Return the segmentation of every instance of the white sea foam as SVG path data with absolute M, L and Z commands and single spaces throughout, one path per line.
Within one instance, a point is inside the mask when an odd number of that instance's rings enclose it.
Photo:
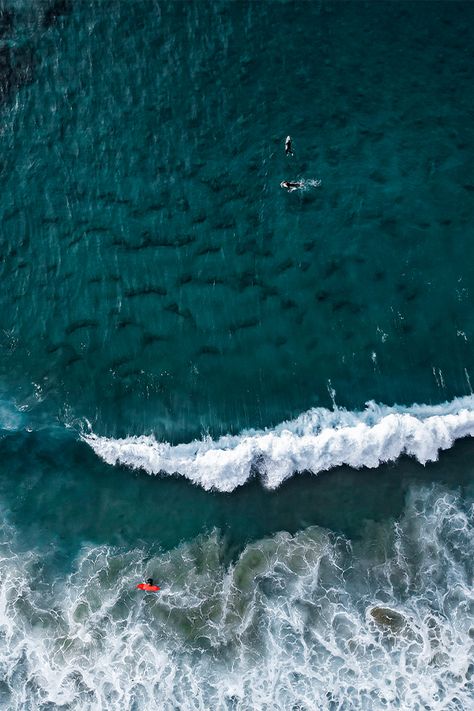
M 103 460 L 112 465 L 119 464 L 142 469 L 151 474 L 166 473 L 178 473 L 206 489 L 214 489 L 228 492 L 243 484 L 255 471 L 260 475 L 265 486 L 274 489 L 295 472 L 308 471 L 316 473 L 344 464 L 355 468 L 366 467 L 374 468 L 383 462 L 396 460 L 402 453 L 412 456 L 422 463 L 436 460 L 439 451 L 450 448 L 457 439 L 474 435 L 474 396 L 467 396 L 439 405 L 420 405 L 387 407 L 368 402 L 364 411 L 356 412 L 339 409 L 314 408 L 304 413 L 294 420 L 285 422 L 272 429 L 243 431 L 240 435 L 226 435 L 214 440 L 210 438 L 174 445 L 158 441 L 152 435 L 115 439 L 84 433 L 83 438 Z
M 463 711 L 471 707 L 473 695 L 472 575 L 473 513 L 458 497 L 438 489 L 412 490 L 405 513 L 396 526 L 381 523 L 354 547 L 348 541 L 316 527 L 291 535 L 283 532 L 248 545 L 233 564 L 223 565 L 224 544 L 217 534 L 202 536 L 167 553 L 152 554 L 144 549 L 125 551 L 104 546 L 86 546 L 71 563 L 72 570 L 58 576 L 44 551 L 19 552 L 19 533 L 10 528 L 1 531 L 0 604 L 0 705 L 13 711 L 61 709 L 72 711 L 161 708 L 185 711 L 276 711 L 325 709 L 379 711 L 383 709 Z M 146 595 L 134 589 L 137 581 L 149 574 L 158 577 L 163 590 L 157 595 Z

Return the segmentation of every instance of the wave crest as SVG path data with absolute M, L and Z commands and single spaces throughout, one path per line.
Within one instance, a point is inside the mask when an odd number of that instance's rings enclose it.
M 92 433 L 81 436 L 103 460 L 112 465 L 121 464 L 153 474 L 180 474 L 207 490 L 213 489 L 228 492 L 245 483 L 253 473 L 259 474 L 266 488 L 275 489 L 295 472 L 308 471 L 316 473 L 341 465 L 375 468 L 381 463 L 396 460 L 402 453 L 414 457 L 423 464 L 437 459 L 439 451 L 450 448 L 456 439 L 474 435 L 474 396 L 466 396 L 441 405 L 384 406 L 369 401 L 361 412 L 338 409 L 313 408 L 291 421 L 286 421 L 271 429 L 259 430 L 247 430 L 238 435 L 227 435 L 214 439 L 209 437 L 191 442 L 174 445 L 159 441 L 153 436 L 142 436 L 117 439 L 104 437 Z

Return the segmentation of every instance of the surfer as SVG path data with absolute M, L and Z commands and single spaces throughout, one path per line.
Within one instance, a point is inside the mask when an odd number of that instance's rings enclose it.
M 280 183 L 281 187 L 286 189 L 290 192 L 292 191 L 303 187 L 303 182 L 301 181 L 294 182 L 285 180 Z
M 289 135 L 286 137 L 285 146 L 285 154 L 288 155 L 293 155 L 292 145 L 292 141 L 290 136 Z
M 152 578 L 148 578 L 145 583 L 140 583 L 135 587 L 138 589 L 150 592 L 156 592 L 161 589 L 160 588 L 159 586 L 155 585 Z

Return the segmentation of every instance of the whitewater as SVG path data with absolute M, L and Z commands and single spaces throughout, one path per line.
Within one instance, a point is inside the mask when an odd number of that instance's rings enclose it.
M 292 536 L 285 531 L 247 545 L 235 561 L 225 565 L 225 541 L 215 532 L 181 544 L 171 551 L 83 544 L 65 577 L 47 573 L 54 550 L 23 550 L 20 532 L 4 521 L 0 529 L 1 566 L 0 571 L 0 703 L 13 711 L 63 709 L 70 711 L 158 708 L 166 710 L 281 711 L 323 708 L 332 711 L 379 711 L 383 709 L 464 711 L 469 708 L 473 693 L 472 558 L 464 553 L 473 548 L 473 508 L 448 491 L 431 487 L 411 490 L 403 517 L 395 525 L 384 523 L 367 532 L 362 541 L 353 543 L 320 527 L 311 527 Z M 155 571 L 163 585 L 160 595 L 143 595 L 133 588 L 145 570 Z
M 81 436 L 104 461 L 112 465 L 120 464 L 152 474 L 180 474 L 207 490 L 229 492 L 242 485 L 253 475 L 257 474 L 266 488 L 274 489 L 295 473 L 305 471 L 317 473 L 342 465 L 375 468 L 384 462 L 393 461 L 404 454 L 416 458 L 422 465 L 437 459 L 439 451 L 449 449 L 456 440 L 474 435 L 474 395 L 469 395 L 439 405 L 384 406 L 369 401 L 363 411 L 351 411 L 340 409 L 313 408 L 293 420 L 283 422 L 272 429 L 246 430 L 237 435 L 227 435 L 214 439 L 207 437 L 187 443 L 172 444 L 160 441 L 153 435 L 118 438 L 109 438 L 85 431 Z

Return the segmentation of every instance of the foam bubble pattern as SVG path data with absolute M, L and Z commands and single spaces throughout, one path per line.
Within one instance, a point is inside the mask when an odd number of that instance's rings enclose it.
M 320 528 L 310 528 L 293 536 L 283 532 L 247 546 L 232 565 L 223 565 L 224 544 L 216 533 L 205 535 L 166 554 L 89 545 L 80 552 L 70 574 L 47 582 L 44 554 L 34 551 L 20 553 L 17 532 L 4 526 L 2 532 L 0 580 L 0 698 L 2 707 L 14 710 L 144 709 L 151 705 L 162 709 L 248 711 L 260 709 L 309 711 L 316 708 L 335 710 L 425 709 L 453 711 L 470 708 L 473 693 L 474 611 L 472 550 L 474 542 L 474 512 L 448 491 L 418 489 L 411 492 L 403 518 L 395 525 L 376 525 L 357 546 Z M 163 587 L 160 595 L 145 595 L 133 588 L 146 570 L 154 573 Z

